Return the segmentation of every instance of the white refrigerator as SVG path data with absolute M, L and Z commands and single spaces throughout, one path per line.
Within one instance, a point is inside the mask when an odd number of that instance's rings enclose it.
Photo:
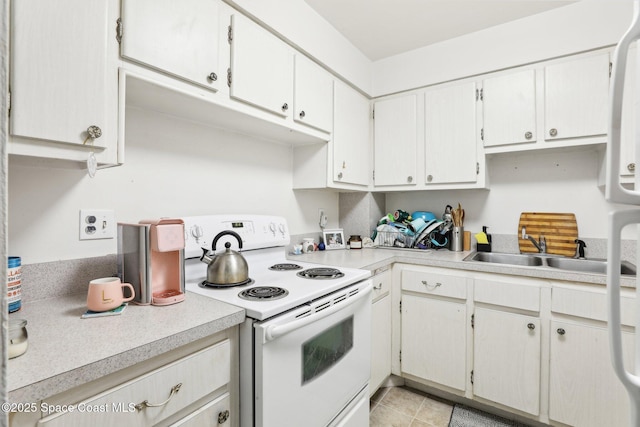
M 620 281 L 621 241 L 622 229 L 628 226 L 637 227 L 640 223 L 640 173 L 635 174 L 635 189 L 628 189 L 620 184 L 619 173 L 620 169 L 622 109 L 623 97 L 633 97 L 633 115 L 636 127 L 634 136 L 636 159 L 640 153 L 640 98 L 637 87 L 625 87 L 625 73 L 628 61 L 638 61 L 639 57 L 635 55 L 629 55 L 629 48 L 636 40 L 640 40 L 640 1 L 634 0 L 633 22 L 616 47 L 613 58 L 609 112 L 609 138 L 606 155 L 606 184 L 605 197 L 609 202 L 628 206 L 614 209 L 608 216 L 608 260 L 607 271 L 608 317 L 609 340 L 612 364 L 616 374 L 626 389 L 630 399 L 630 426 L 640 426 L 640 281 L 636 287 L 636 304 L 635 366 L 625 366 L 623 356 L 621 322 Z M 631 80 L 637 80 L 640 87 L 640 76 Z M 640 228 L 637 234 L 640 238 Z

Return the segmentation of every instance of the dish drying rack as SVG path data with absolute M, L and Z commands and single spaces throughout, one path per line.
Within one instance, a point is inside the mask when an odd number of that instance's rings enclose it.
M 422 247 L 417 247 L 417 238 L 421 236 L 415 236 L 409 235 L 401 231 L 378 231 L 377 229 L 373 229 L 371 234 L 374 241 L 374 246 L 380 247 L 393 248 L 413 249 L 418 250 L 436 249 L 448 247 L 448 243 L 440 246 L 433 243 L 431 239 L 427 238 L 422 238 Z M 440 233 L 439 229 L 433 232 Z

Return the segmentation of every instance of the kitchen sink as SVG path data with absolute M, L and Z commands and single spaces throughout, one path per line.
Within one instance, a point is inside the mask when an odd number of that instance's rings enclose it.
M 579 259 L 543 254 L 516 254 L 485 252 L 475 252 L 465 258 L 463 261 L 490 263 L 520 266 L 543 267 L 576 272 L 606 274 L 607 261 L 603 259 Z M 636 276 L 636 266 L 631 263 L 623 260 L 620 265 L 620 271 L 621 275 L 632 276 Z
M 542 257 L 520 254 L 497 253 L 491 252 L 475 252 L 475 253 L 465 258 L 464 261 L 475 261 L 491 263 L 504 264 L 523 266 L 544 266 Z

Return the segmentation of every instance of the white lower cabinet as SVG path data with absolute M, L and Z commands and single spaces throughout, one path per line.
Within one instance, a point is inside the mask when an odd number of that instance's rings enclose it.
M 119 372 L 112 374 L 94 382 L 42 400 L 38 407 L 44 412 L 35 425 L 45 427 L 76 427 L 157 426 L 220 426 L 229 427 L 237 425 L 236 415 L 237 369 L 234 365 L 238 353 L 234 350 L 235 332 L 229 337 L 222 337 L 202 349 L 202 343 L 195 347 L 189 345 Z M 34 425 L 21 420 L 13 420 L 11 427 Z M 138 374 L 148 363 L 156 368 L 144 373 Z
M 372 322 L 371 345 L 371 376 L 369 386 L 370 395 L 373 395 L 391 373 L 391 335 L 392 331 L 391 310 L 391 270 L 389 269 L 373 276 Z
M 534 415 L 539 415 L 540 391 L 540 355 L 541 339 L 539 318 L 531 316 L 477 307 L 474 313 L 474 340 L 473 395 Z
M 459 391 L 464 391 L 466 387 L 468 371 L 466 367 L 467 355 L 466 331 L 468 323 L 466 301 L 466 278 L 446 275 L 432 270 L 419 270 L 407 269 L 402 272 L 401 327 L 401 367 L 402 373 Z

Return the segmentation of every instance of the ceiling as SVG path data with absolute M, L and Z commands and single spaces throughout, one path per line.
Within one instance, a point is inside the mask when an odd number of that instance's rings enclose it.
M 307 4 L 323 17 L 370 59 L 374 61 L 445 40 L 453 38 L 576 2 L 575 1 L 553 0 L 504 0 L 498 1 L 478 0 L 305 0 Z

